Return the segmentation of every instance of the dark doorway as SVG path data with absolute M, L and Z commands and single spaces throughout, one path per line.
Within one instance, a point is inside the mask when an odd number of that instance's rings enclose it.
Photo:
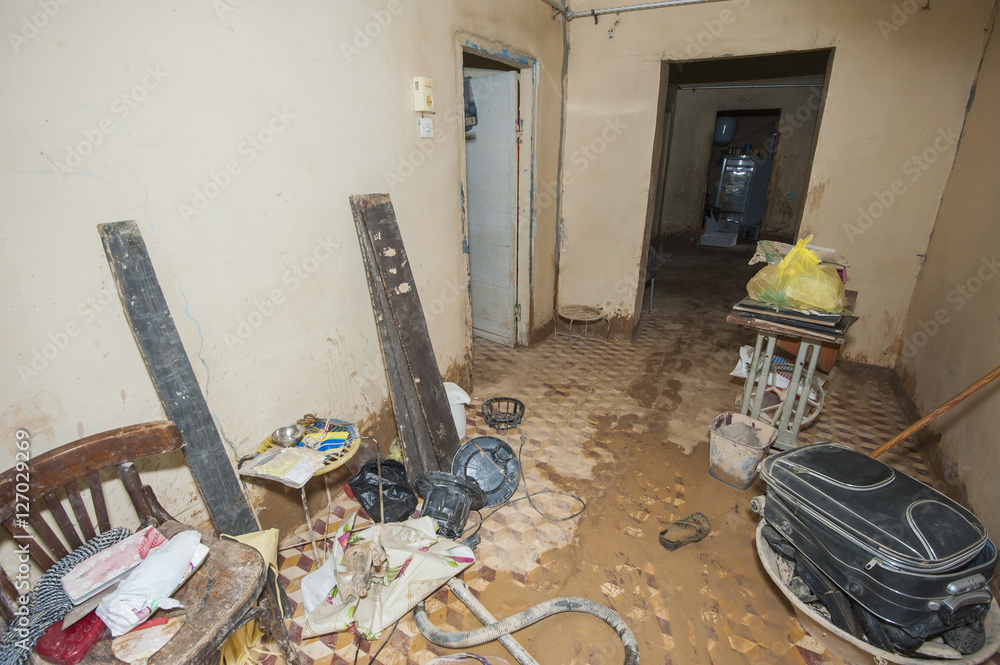
M 801 224 L 814 151 L 820 124 L 832 49 L 772 55 L 669 63 L 660 132 L 662 162 L 651 185 L 656 188 L 650 235 L 654 246 L 669 253 L 697 253 L 707 244 L 751 243 L 759 238 L 793 242 Z M 745 197 L 734 201 L 725 197 L 726 184 L 746 184 Z M 731 119 L 732 132 L 720 137 L 715 134 L 719 118 Z M 739 172 L 739 158 L 746 158 L 742 165 L 756 171 L 756 182 L 751 191 L 748 171 Z M 727 182 L 724 170 L 728 167 L 734 175 Z

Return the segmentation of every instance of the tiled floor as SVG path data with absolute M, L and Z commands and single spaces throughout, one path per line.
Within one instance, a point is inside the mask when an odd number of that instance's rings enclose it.
M 482 524 L 478 561 L 461 576 L 496 616 L 508 616 L 552 596 L 579 595 L 608 605 L 626 619 L 639 640 L 643 664 L 835 663 L 840 661 L 807 636 L 757 562 L 751 539 L 757 520 L 748 507 L 749 499 L 763 491 L 760 482 L 748 491 L 733 490 L 708 476 L 708 424 L 718 413 L 732 409 L 741 382 L 728 376 L 738 359 L 738 347 L 754 340 L 724 320 L 728 308 L 743 295 L 743 286 L 755 270 L 746 266 L 746 256 L 730 254 L 671 258 L 659 271 L 652 314 L 644 312 L 638 336 L 632 344 L 586 339 L 568 348 L 564 337 L 552 338 L 530 348 L 511 349 L 476 340 L 474 410 L 469 410 L 469 436 L 492 434 L 477 411 L 485 398 L 515 395 L 528 406 L 523 424 L 504 437 L 516 450 L 523 440 L 524 480 L 515 499 L 529 490 L 557 489 L 580 496 L 588 505 L 582 515 L 566 521 L 549 521 L 523 500 L 509 504 Z M 868 451 L 909 425 L 893 394 L 876 373 L 839 366 L 826 404 L 815 425 L 800 436 L 802 441 L 838 440 Z M 520 632 L 516 637 L 544 665 L 602 665 L 622 662 L 623 651 L 614 632 L 591 616 L 562 614 Z M 427 643 L 407 615 L 376 661 L 388 665 L 420 665 L 448 651 Z M 696 511 L 704 512 L 713 521 L 712 535 L 698 543 L 667 553 L 656 539 L 666 522 Z M 300 648 L 303 663 L 354 663 L 356 640 L 343 633 L 305 641 Z M 436 593 L 426 605 L 436 623 L 458 631 L 481 625 L 446 588 Z M 313 564 L 308 555 L 294 551 L 281 561 L 281 577 L 296 607 L 290 631 L 297 643 L 301 635 L 300 580 Z M 882 459 L 934 483 L 917 451 L 905 444 Z M 569 515 L 579 504 L 559 494 L 536 497 L 538 507 L 554 515 Z M 514 660 L 495 642 L 474 650 L 484 655 Z M 381 645 L 360 641 L 361 663 Z M 339 517 L 351 501 L 341 494 L 335 512 Z

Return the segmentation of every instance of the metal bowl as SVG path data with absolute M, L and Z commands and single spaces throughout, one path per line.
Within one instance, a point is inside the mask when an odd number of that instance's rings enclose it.
M 272 442 L 279 446 L 286 447 L 295 447 L 301 440 L 305 433 L 305 428 L 301 425 L 296 424 L 279 428 L 274 431 L 271 436 Z

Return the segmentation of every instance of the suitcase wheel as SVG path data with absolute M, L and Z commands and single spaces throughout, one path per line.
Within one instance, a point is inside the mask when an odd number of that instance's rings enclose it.
M 945 631 L 942 636 L 947 644 L 964 655 L 972 654 L 982 649 L 985 644 L 985 634 L 981 619 L 978 619 L 970 624 L 956 627 Z

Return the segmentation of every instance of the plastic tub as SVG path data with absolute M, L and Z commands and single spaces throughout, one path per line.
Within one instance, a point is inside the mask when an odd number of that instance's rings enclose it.
M 983 620 L 986 642 L 983 648 L 972 654 L 961 656 L 956 652 L 941 658 L 921 657 L 920 653 L 909 656 L 887 652 L 859 639 L 835 626 L 811 606 L 802 602 L 788 587 L 793 565 L 782 565 L 781 559 L 767 543 L 762 534 L 762 529 L 767 521 L 761 519 L 756 531 L 755 540 L 757 552 L 767 574 L 792 605 L 796 616 L 806 632 L 838 658 L 849 665 L 884 665 L 888 663 L 903 665 L 978 665 L 987 661 L 1000 649 L 1000 609 L 995 598 Z M 929 641 L 920 651 L 929 651 L 934 645 Z
M 731 412 L 726 412 L 715 418 L 710 426 L 710 475 L 724 483 L 741 490 L 750 487 L 757 473 L 757 469 L 777 435 L 777 429 L 757 419 Z M 755 430 L 757 442 L 738 441 L 721 434 L 719 429 L 728 425 L 743 422 Z
M 465 406 L 471 402 L 470 396 L 460 387 L 456 384 L 451 382 L 444 382 L 444 385 L 455 424 L 459 440 L 463 440 L 466 436 L 467 430 L 466 415 Z

